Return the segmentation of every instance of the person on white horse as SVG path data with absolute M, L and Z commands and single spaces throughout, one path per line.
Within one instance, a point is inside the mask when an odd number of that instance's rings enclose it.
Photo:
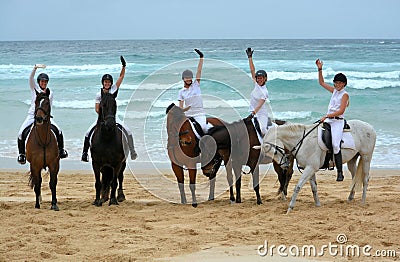
M 26 163 L 25 145 L 25 141 L 27 137 L 25 135 L 35 121 L 34 117 L 35 113 L 35 104 L 37 93 L 45 93 L 49 96 L 51 107 L 53 102 L 54 93 L 47 87 L 49 80 L 49 76 L 45 73 L 40 73 L 35 84 L 34 77 L 35 73 L 38 68 L 46 68 L 46 66 L 42 64 L 35 64 L 29 78 L 29 83 L 31 91 L 31 103 L 30 107 L 28 111 L 28 115 L 19 130 L 17 143 L 18 145 L 19 155 L 17 159 L 18 163 L 22 165 Z M 64 142 L 63 133 L 53 119 L 51 122 L 51 128 L 54 132 L 56 136 L 59 150 L 59 157 L 62 159 L 68 157 L 68 153 L 64 148 Z
M 245 51 L 248 57 L 250 70 L 252 78 L 255 84 L 254 88 L 251 93 L 251 98 L 250 103 L 249 110 L 252 116 L 257 119 L 260 126 L 260 130 L 263 136 L 266 134 L 268 126 L 268 111 L 266 106 L 266 102 L 269 96 L 268 91 L 266 86 L 267 78 L 267 74 L 265 70 L 259 70 L 256 72 L 252 57 L 254 51 L 250 47 Z
M 101 80 L 102 88 L 103 92 L 113 94 L 117 94 L 120 86 L 121 85 L 125 75 L 126 60 L 122 57 L 124 56 L 120 56 L 122 66 L 121 71 L 116 83 L 113 85 L 113 77 L 109 74 L 104 74 Z M 131 159 L 134 160 L 137 158 L 137 154 L 135 150 L 134 145 L 132 133 L 128 127 L 120 120 L 118 116 L 116 116 L 116 120 L 117 124 L 121 126 L 123 130 L 127 137 L 128 143 L 130 149 Z M 97 119 L 89 128 L 85 134 L 84 145 L 82 154 L 81 161 L 85 162 L 89 162 L 88 152 L 90 145 L 90 138 L 94 130 L 97 123 Z M 101 95 L 101 90 L 96 94 L 95 103 L 95 110 L 98 114 L 100 109 Z
M 345 111 L 349 104 L 349 96 L 345 89 L 347 82 L 347 78 L 343 73 L 339 73 L 334 76 L 334 87 L 324 82 L 324 78 L 322 72 L 323 63 L 320 59 L 316 59 L 316 63 L 318 70 L 318 74 L 319 84 L 327 90 L 332 93 L 332 94 L 328 108 L 327 114 L 320 119 L 320 122 L 324 122 L 329 123 L 331 127 L 332 143 L 334 158 L 336 166 L 337 172 L 337 177 L 336 181 L 343 181 L 344 179 L 342 168 L 341 142 L 343 134 L 344 122 L 344 115 Z
M 203 101 L 201 96 L 201 92 L 200 85 L 201 75 L 204 58 L 203 54 L 199 49 L 194 49 L 199 56 L 200 57 L 197 69 L 196 75 L 196 79 L 193 83 L 193 71 L 186 69 L 182 74 L 183 85 L 184 84 L 183 88 L 179 90 L 178 96 L 179 106 L 181 108 L 189 108 L 184 114 L 188 117 L 193 117 L 200 125 L 204 133 L 207 133 L 208 129 L 205 111 L 203 105 Z

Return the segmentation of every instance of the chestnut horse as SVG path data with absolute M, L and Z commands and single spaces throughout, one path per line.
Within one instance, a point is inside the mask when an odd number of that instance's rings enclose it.
M 171 163 L 173 171 L 177 179 L 182 204 L 186 204 L 186 197 L 184 187 L 184 167 L 188 169 L 189 175 L 189 186 L 192 196 L 192 206 L 197 208 L 197 202 L 195 193 L 196 187 L 196 175 L 197 171 L 196 164 L 200 162 L 200 149 L 198 143 L 198 139 L 195 134 L 188 119 L 184 113 L 188 109 L 183 109 L 172 103 L 166 110 L 167 117 L 168 153 Z M 209 176 L 210 186 L 209 200 L 214 200 L 215 180 L 215 176 Z M 207 121 L 214 126 L 223 125 L 222 121 L 216 118 L 207 118 Z
M 59 171 L 59 153 L 56 136 L 51 130 L 51 106 L 48 94 L 44 93 L 38 93 L 37 91 L 36 95 L 34 120 L 34 124 L 27 140 L 26 151 L 27 160 L 30 164 L 30 186 L 35 189 L 36 201 L 35 208 L 40 208 L 41 190 L 41 185 L 42 181 L 41 170 L 48 168 L 50 175 L 50 180 L 49 185 L 52 195 L 51 210 L 59 211 L 58 210 L 56 194 L 57 176 Z
M 96 200 L 92 203 L 96 206 L 102 206 L 102 204 L 109 199 L 109 205 L 118 205 L 118 201 L 122 201 L 125 199 L 122 188 L 123 174 L 126 164 L 126 158 L 129 149 L 126 138 L 120 128 L 117 127 L 116 122 L 116 115 L 117 107 L 115 98 L 116 94 L 105 93 L 101 90 L 101 100 L 99 108 L 98 121 L 92 136 L 90 149 L 92 158 L 92 165 L 95 176 Z M 119 181 L 118 197 L 115 197 L 118 183 L 117 178 Z M 111 184 L 111 193 L 109 196 L 109 190 Z M 103 177 L 99 177 L 101 173 Z
M 259 191 L 259 164 L 267 164 L 272 162 L 272 157 L 263 159 L 263 155 L 260 155 L 260 150 L 253 148 L 261 145 L 260 144 L 257 133 L 250 116 L 241 120 L 221 126 L 217 126 L 210 129 L 207 134 L 209 136 L 204 136 L 199 143 L 202 150 L 202 172 L 208 176 L 215 176 L 223 160 L 225 164 L 231 162 L 234 170 L 236 180 L 235 184 L 236 188 L 236 200 L 233 191 L 233 180 L 232 173 L 228 174 L 228 182 L 230 186 L 230 198 L 231 202 L 241 203 L 241 185 L 242 165 L 247 165 L 250 169 L 250 173 L 252 174 L 253 188 L 256 194 L 257 204 L 261 204 L 262 202 Z M 277 194 L 282 194 L 282 198 L 286 200 L 288 184 L 293 174 L 293 157 L 287 162 L 278 163 L 273 161 L 274 168 L 278 176 L 280 187 Z M 217 150 L 206 150 L 215 142 Z M 285 124 L 285 121 L 277 120 L 274 122 L 279 125 Z

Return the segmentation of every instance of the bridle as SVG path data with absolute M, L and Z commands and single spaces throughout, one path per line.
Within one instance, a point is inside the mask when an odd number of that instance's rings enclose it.
M 289 152 L 290 153 L 286 153 L 284 148 L 274 144 L 272 143 L 266 142 L 264 142 L 270 146 L 270 148 L 267 152 L 272 148 L 276 148 L 274 154 L 277 154 L 278 151 L 282 156 L 281 159 L 279 163 L 280 166 L 288 167 L 289 165 L 289 160 L 288 160 L 292 155 L 295 159 L 302 145 L 305 138 L 313 131 L 319 126 L 320 122 L 318 121 L 317 121 L 315 126 L 306 133 L 305 132 L 306 130 L 304 129 L 302 138 L 299 141 Z M 298 162 L 297 165 L 298 169 L 300 169 L 298 165 Z

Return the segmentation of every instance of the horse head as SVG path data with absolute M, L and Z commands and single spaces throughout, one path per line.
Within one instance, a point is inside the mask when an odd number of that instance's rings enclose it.
M 102 89 L 101 94 L 101 99 L 99 109 L 99 120 L 102 125 L 107 131 L 111 131 L 115 130 L 116 126 L 116 116 L 117 106 L 115 98 L 115 96 L 109 93 L 105 93 Z
M 49 96 L 49 92 L 44 93 L 40 93 L 36 91 L 35 110 L 34 117 L 36 126 L 37 125 L 43 125 L 41 124 L 46 123 L 50 122 L 51 114 L 51 106 Z
M 189 130 L 185 130 L 181 131 L 181 129 L 187 118 L 184 112 L 188 110 L 190 108 L 188 107 L 184 109 L 183 109 L 177 106 L 173 103 L 166 109 L 167 119 L 167 126 L 168 140 L 170 145 L 182 144 L 184 147 L 184 145 L 188 145 L 192 144 L 190 139 L 185 139 L 185 135 L 189 133 Z
M 261 147 L 261 152 L 263 156 L 273 160 L 276 163 L 282 167 L 283 165 L 283 168 L 287 168 L 289 165 L 289 160 L 288 158 L 289 156 L 286 152 L 284 144 L 278 135 L 278 131 L 279 127 L 278 126 L 274 126 L 269 129 L 267 133 L 264 137 L 263 139 L 263 143 Z

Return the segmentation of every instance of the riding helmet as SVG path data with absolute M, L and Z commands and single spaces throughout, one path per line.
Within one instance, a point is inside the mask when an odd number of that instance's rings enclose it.
M 265 70 L 258 70 L 255 75 L 255 77 L 260 76 L 267 77 L 267 74 Z
M 182 75 L 182 79 L 187 78 L 193 78 L 193 72 L 190 70 L 187 70 L 183 71 Z
M 344 83 L 347 84 L 347 78 L 343 73 L 339 73 L 335 75 L 334 78 L 333 82 L 339 81 Z
M 44 73 L 40 73 L 37 78 L 37 82 L 39 85 L 40 80 L 42 80 L 49 81 L 49 77 L 48 75 Z
M 111 82 L 111 87 L 113 84 L 113 78 L 110 74 L 107 74 L 103 75 L 103 76 L 101 80 L 102 86 L 104 82 L 106 80 L 110 80 Z

